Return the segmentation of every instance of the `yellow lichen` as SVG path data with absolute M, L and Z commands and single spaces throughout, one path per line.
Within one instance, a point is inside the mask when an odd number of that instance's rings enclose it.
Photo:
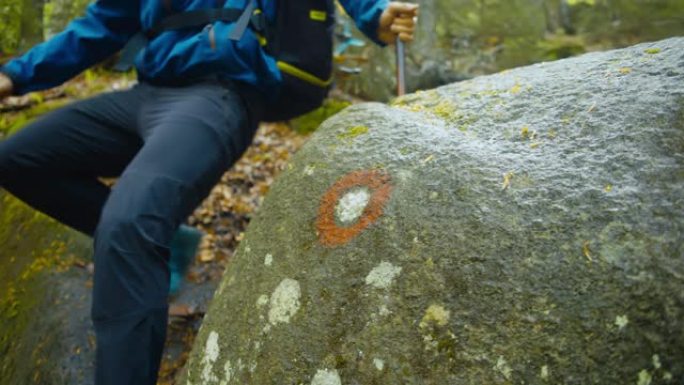
M 589 241 L 585 241 L 583 244 L 582 251 L 583 255 L 590 261 L 593 261 L 592 254 L 591 255 L 590 245 Z
M 661 49 L 659 48 L 649 48 L 644 50 L 644 52 L 648 54 L 657 54 L 661 52 Z
M 551 129 L 547 132 L 546 136 L 550 139 L 554 139 L 557 136 L 557 132 L 553 129 Z
M 632 69 L 629 67 L 623 67 L 619 69 L 619 72 L 622 74 L 628 74 L 632 72 Z
M 637 385 L 650 385 L 652 381 L 652 377 L 650 373 L 645 369 L 644 369 L 639 372 L 637 381 Z
M 456 111 L 456 107 L 451 103 L 447 101 L 443 101 L 433 107 L 432 112 L 437 116 L 445 120 L 454 120 L 460 117 Z
M 510 187 L 514 173 L 512 172 L 508 172 L 504 174 L 503 173 L 503 177 L 502 190 L 505 190 Z
M 447 325 L 450 316 L 450 312 L 440 305 L 432 304 L 434 305 L 430 305 L 426 311 L 424 316 L 419 324 L 420 328 L 424 328 L 431 324 L 434 324 L 438 326 L 443 326 Z
M 530 130 L 529 126 L 523 126 L 521 129 L 521 136 L 524 141 L 526 139 L 533 140 L 537 137 L 536 131 Z
M 352 139 L 364 134 L 366 134 L 369 130 L 369 128 L 365 126 L 357 126 L 349 128 L 346 132 L 339 134 L 338 133 L 338 138 L 343 139 Z

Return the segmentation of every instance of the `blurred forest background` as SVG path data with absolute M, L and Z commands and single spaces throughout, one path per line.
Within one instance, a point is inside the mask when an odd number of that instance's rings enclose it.
M 623 47 L 645 41 L 651 41 L 684 34 L 684 0 L 412 0 L 421 4 L 421 19 L 416 43 L 408 51 L 409 90 L 432 88 L 446 83 L 536 62 L 559 59 L 589 51 Z M 338 85 L 342 90 L 365 99 L 388 100 L 393 92 L 393 52 L 376 47 L 364 40 L 345 15 L 339 18 L 337 41 Z M 72 19 L 82 14 L 89 0 L 0 0 L 0 61 L 20 52 L 60 31 Z

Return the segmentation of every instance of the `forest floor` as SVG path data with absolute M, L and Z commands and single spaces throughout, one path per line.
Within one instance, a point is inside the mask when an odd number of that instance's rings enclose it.
M 308 135 L 298 133 L 285 124 L 262 124 L 258 130 L 252 144 L 238 162 L 224 174 L 221 180 L 188 220 L 189 224 L 202 230 L 205 234 L 194 264 L 190 268 L 186 281 L 179 294 L 170 300 L 169 323 L 167 342 L 158 384 L 172 385 L 185 364 L 194 339 L 213 294 L 250 220 L 259 207 L 273 180 L 286 166 L 289 159 L 307 140 Z M 134 82 L 132 75 L 117 75 L 105 72 L 89 70 L 72 81 L 51 90 L 13 98 L 0 103 L 0 140 L 39 116 L 72 101 L 84 98 L 100 92 L 129 88 Z

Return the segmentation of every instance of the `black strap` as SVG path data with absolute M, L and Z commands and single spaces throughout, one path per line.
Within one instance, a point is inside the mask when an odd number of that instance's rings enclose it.
M 166 31 L 203 27 L 216 21 L 235 22 L 229 37 L 231 40 L 238 41 L 242 38 L 246 29 L 250 24 L 256 32 L 263 32 L 266 23 L 262 13 L 254 14 L 257 4 L 256 0 L 249 0 L 245 9 L 225 8 L 203 9 L 181 12 L 168 16 L 157 23 L 148 31 L 140 32 L 132 37 L 123 49 L 121 57 L 114 69 L 120 71 L 126 71 L 132 67 L 137 53 L 146 45 L 147 41 Z
M 116 71 L 125 72 L 131 69 L 133 66 L 137 53 L 144 48 L 148 41 L 147 37 L 141 31 L 132 37 L 123 48 L 122 52 L 118 61 L 113 68 Z
M 151 39 L 166 31 L 176 30 L 201 27 L 217 21 L 232 22 L 237 20 L 243 15 L 243 10 L 226 8 L 224 9 L 203 9 L 184 12 L 171 15 L 163 19 L 156 24 L 149 30 L 145 32 L 146 36 Z

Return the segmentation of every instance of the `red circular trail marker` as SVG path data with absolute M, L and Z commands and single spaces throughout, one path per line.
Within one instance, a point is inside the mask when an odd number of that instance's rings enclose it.
M 384 206 L 390 195 L 392 188 L 390 175 L 384 171 L 376 170 L 358 170 L 345 175 L 326 191 L 321 200 L 316 224 L 321 244 L 328 247 L 340 246 L 347 243 L 379 218 L 383 213 Z M 371 195 L 361 215 L 353 225 L 346 227 L 339 226 L 335 220 L 335 209 L 343 193 L 358 187 L 364 187 L 370 189 Z

